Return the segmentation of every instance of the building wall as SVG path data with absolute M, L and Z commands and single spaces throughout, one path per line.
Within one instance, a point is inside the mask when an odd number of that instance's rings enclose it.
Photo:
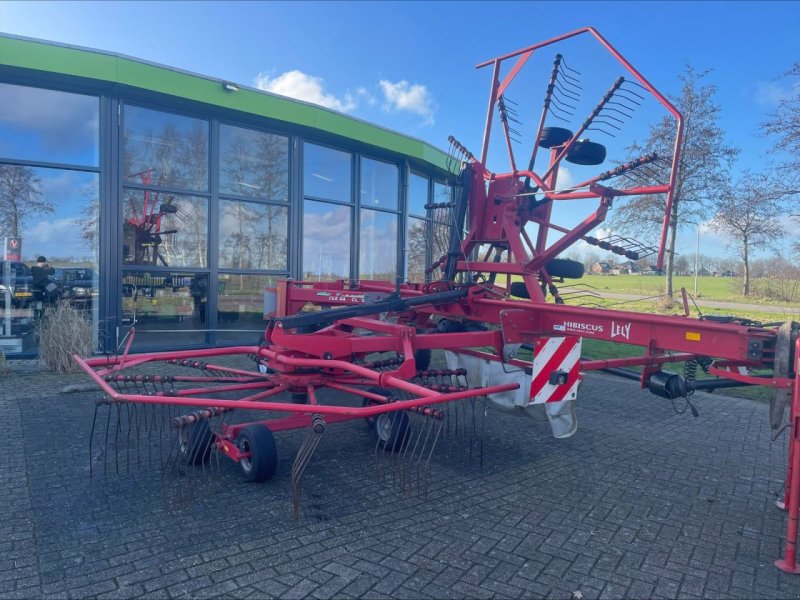
M 253 343 L 264 329 L 264 290 L 280 278 L 422 280 L 447 220 L 426 205 L 449 200 L 448 173 L 435 165 L 386 148 L 307 127 L 118 84 L 98 91 L 94 80 L 12 68 L 0 69 L 0 236 L 21 240 L 20 261 L 4 261 L 0 343 L 8 355 L 29 355 L 37 352 L 33 331 L 41 308 L 56 298 L 32 288 L 28 270 L 42 254 L 54 268 L 59 297 L 68 298 L 93 321 L 98 351 L 114 351 L 135 323 L 137 350 Z

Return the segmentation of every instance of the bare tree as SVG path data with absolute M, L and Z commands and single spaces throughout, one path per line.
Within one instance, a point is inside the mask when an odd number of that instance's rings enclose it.
M 427 256 L 429 243 L 427 236 L 427 225 L 424 220 L 410 218 L 407 233 L 407 281 L 424 282 Z
M 729 169 L 739 150 L 725 144 L 724 135 L 718 124 L 720 109 L 714 102 L 715 86 L 702 84 L 709 71 L 698 72 L 689 64 L 680 78 L 682 85 L 680 96 L 670 98 L 683 116 L 685 124 L 681 150 L 682 161 L 677 174 L 669 223 L 670 228 L 666 251 L 666 294 L 671 298 L 673 294 L 673 283 L 672 279 L 677 233 L 684 225 L 705 219 L 711 206 L 716 204 L 726 187 Z M 636 234 L 653 234 L 661 227 L 666 209 L 666 195 L 636 196 L 616 209 L 611 226 Z M 672 117 L 666 117 L 650 129 L 649 137 L 644 144 L 633 143 L 628 149 L 631 159 L 653 151 L 662 157 L 670 157 L 673 153 L 675 126 Z M 647 184 L 664 184 L 669 176 L 667 160 L 652 164 Z
M 587 250 L 584 254 L 583 262 L 584 268 L 587 273 L 591 271 L 592 266 L 600 261 L 601 257 L 599 253 L 593 250 Z
M 11 237 L 20 237 L 27 219 L 38 213 L 52 213 L 55 209 L 54 205 L 42 196 L 42 183 L 40 179 L 32 168 L 18 165 L 6 165 L 0 164 L 0 231 L 4 234 Z
M 759 259 L 753 270 L 759 277 L 753 281 L 754 290 L 760 297 L 786 302 L 797 302 L 800 295 L 800 270 L 788 257 L 777 254 L 767 259 Z
M 679 255 L 674 261 L 674 270 L 677 275 L 687 275 L 690 269 L 689 262 L 688 258 L 684 255 Z
M 782 158 L 777 167 L 781 179 L 774 180 L 772 192 L 784 196 L 800 196 L 800 62 L 795 62 L 782 78 L 791 80 L 791 84 L 788 94 L 781 99 L 775 111 L 769 115 L 768 120 L 762 124 L 766 134 L 777 136 L 778 142 L 772 150 L 773 154 L 779 154 Z M 796 240 L 793 245 L 793 249 L 797 257 L 800 257 L 800 241 Z M 800 219 L 800 209 L 796 209 L 794 217 Z
M 768 120 L 762 124 L 767 134 L 777 136 L 778 142 L 773 149 L 774 153 L 779 153 L 786 158 L 780 162 L 779 168 L 785 177 L 782 187 L 785 193 L 800 194 L 800 62 L 795 62 L 782 78 L 790 79 L 792 83 L 788 94 L 780 100 L 777 108 L 769 116 Z
M 762 247 L 773 247 L 774 243 L 785 234 L 780 218 L 784 209 L 778 201 L 782 195 L 770 191 L 774 188 L 768 184 L 768 176 L 764 174 L 755 174 L 745 171 L 729 193 L 718 201 L 711 225 L 713 229 L 729 236 L 730 245 L 736 249 L 743 265 L 743 280 L 742 295 L 750 296 L 750 266 L 753 250 Z

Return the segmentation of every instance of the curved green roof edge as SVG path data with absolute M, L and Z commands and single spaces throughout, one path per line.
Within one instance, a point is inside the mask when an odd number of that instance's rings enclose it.
M 226 81 L 183 71 L 112 53 L 0 33 L 0 65 L 80 77 L 128 86 L 308 127 L 367 144 L 423 161 L 443 170 L 448 170 L 446 153 L 425 142 L 319 106 L 235 84 L 240 89 L 230 92 L 223 87 Z

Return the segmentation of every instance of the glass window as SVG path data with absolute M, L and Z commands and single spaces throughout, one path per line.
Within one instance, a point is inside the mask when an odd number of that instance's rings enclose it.
M 394 281 L 396 277 L 397 259 L 397 250 L 398 218 L 396 214 L 367 209 L 361 209 L 360 214 L 359 278 L 364 279 Z
M 9 237 L 19 240 L 19 260 L 5 262 L 0 273 L 0 332 L 5 336 L 2 345 L 6 352 L 37 352 L 33 333 L 36 321 L 47 307 L 60 299 L 65 299 L 84 312 L 93 323 L 96 337 L 98 329 L 98 251 L 99 175 L 95 173 L 14 165 L 0 165 L 0 238 Z M 36 267 L 39 255 L 47 259 L 47 266 L 39 265 L 35 273 L 28 267 Z M 52 282 L 55 287 L 48 292 L 45 286 Z
M 126 106 L 124 113 L 123 152 L 123 176 L 125 181 L 137 184 L 208 191 L 209 134 L 207 121 L 133 106 Z
M 422 282 L 426 279 L 427 258 L 429 245 L 427 229 L 428 223 L 426 220 L 410 217 L 408 218 L 406 235 L 407 243 L 407 281 Z
M 132 326 L 136 326 L 136 335 L 133 347 L 171 347 L 184 344 L 197 344 L 206 342 L 205 328 L 207 319 L 208 275 L 185 272 L 143 271 L 128 271 L 122 275 L 122 330 L 119 335 L 125 335 Z
M 423 217 L 427 215 L 427 210 L 425 207 L 428 202 L 428 193 L 429 179 L 425 177 L 412 173 L 409 178 L 408 193 L 408 213 Z
M 452 194 L 453 192 L 452 187 L 441 182 L 437 181 L 434 184 L 434 197 L 433 202 L 437 204 L 450 204 L 453 200 Z
M 351 189 L 351 157 L 349 153 L 308 143 L 304 143 L 304 196 L 316 197 L 343 202 L 352 202 Z
M 311 281 L 318 281 L 350 278 L 351 222 L 351 207 L 306 200 L 304 204 L 303 227 L 303 279 Z
M 99 166 L 99 99 L 95 97 L 58 91 L 0 83 L 0 157 L 6 158 L 94 166 Z
M 268 204 L 227 200 L 220 200 L 219 245 L 219 268 L 239 269 L 288 270 L 288 207 Z
M 450 232 L 453 223 L 454 215 L 452 209 L 448 207 L 434 208 L 432 212 L 433 221 L 432 244 L 432 260 L 435 262 L 449 250 Z M 434 197 L 433 202 L 436 204 L 449 204 L 452 200 L 452 187 L 438 181 L 434 183 Z
M 283 202 L 289 202 L 288 190 L 289 172 L 288 160 L 289 142 L 288 137 L 249 130 L 222 124 L 220 128 L 220 191 L 224 193 Z
M 399 170 L 396 165 L 363 157 L 361 163 L 361 206 L 378 207 L 393 210 L 398 210 L 398 198 Z
M 275 280 L 272 276 L 235 274 L 220 274 L 218 282 L 218 329 L 227 331 L 218 331 L 218 341 L 225 342 L 246 340 L 252 342 L 264 333 L 266 304 L 265 293 L 270 287 L 274 292 Z
M 123 221 L 123 264 L 142 265 L 172 267 L 207 266 L 208 199 L 201 197 L 127 189 L 123 191 L 122 217 Z

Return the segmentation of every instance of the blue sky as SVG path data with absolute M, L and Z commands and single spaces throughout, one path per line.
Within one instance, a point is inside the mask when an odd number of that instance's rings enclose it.
M 776 78 L 800 58 L 800 2 L 592 2 L 160 2 L 0 2 L 0 31 L 116 52 L 231 81 L 300 96 L 446 148 L 451 133 L 476 153 L 481 141 L 490 73 L 473 69 L 476 63 L 587 25 L 595 27 L 646 77 L 667 95 L 678 91 L 677 76 L 688 61 L 698 69 L 713 68 L 709 81 L 718 87 L 717 101 L 722 107 L 722 125 L 729 143 L 742 148 L 740 166 L 761 167 L 773 142 L 759 136 L 760 124 L 789 86 Z M 724 240 L 704 230 L 701 253 L 724 254 Z M 577 46 L 575 63 L 590 80 L 595 72 L 592 57 Z M 489 167 L 498 171 L 508 170 L 504 155 L 493 148 Z M 513 100 L 541 107 L 544 80 L 531 99 L 525 94 Z M 678 250 L 694 253 L 694 233 L 682 235 Z M 642 136 L 647 126 L 637 120 L 632 134 Z M 614 77 L 596 82 L 605 90 Z

